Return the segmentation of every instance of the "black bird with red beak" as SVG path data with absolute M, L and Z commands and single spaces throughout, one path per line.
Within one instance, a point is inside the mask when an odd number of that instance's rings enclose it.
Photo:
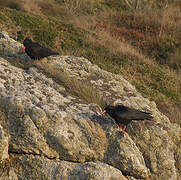
M 122 134 L 123 133 L 124 135 L 127 125 L 129 125 L 130 124 L 132 120 L 151 120 L 153 118 L 150 112 L 145 112 L 134 109 L 121 105 L 117 105 L 115 106 L 106 106 L 104 110 L 101 114 L 107 113 L 111 117 L 114 119 L 118 127 L 120 128 Z
M 30 58 L 34 60 L 39 59 L 53 55 L 58 55 L 59 53 L 53 51 L 47 48 L 42 46 L 38 43 L 34 42 L 30 39 L 26 38 L 23 43 L 24 47 L 24 50 Z

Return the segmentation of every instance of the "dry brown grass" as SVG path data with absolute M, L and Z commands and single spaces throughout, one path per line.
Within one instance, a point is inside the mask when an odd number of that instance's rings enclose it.
M 91 8 L 92 4 L 93 6 L 94 0 L 64 0 L 64 4 L 63 5 L 68 15 L 73 16 L 75 16 L 78 12 L 79 14 L 81 10 L 87 8 L 89 4 L 90 8 Z
M 45 59 L 42 60 L 37 62 L 35 61 L 33 64 L 34 66 L 43 71 L 46 75 L 51 77 L 57 82 L 63 85 L 69 93 L 70 93 L 81 98 L 87 102 L 92 103 L 98 104 L 100 107 L 104 107 L 104 104 L 102 96 L 99 93 L 89 82 L 80 80 L 76 77 L 74 76 L 70 76 L 70 73 L 66 71 L 66 69 L 63 70 L 65 71 L 61 71 L 59 67 L 58 69 L 56 66 L 56 64 L 53 64 L 49 63 L 49 61 Z
M 151 61 L 156 58 L 156 62 L 163 64 L 164 63 L 170 65 L 170 61 L 168 58 L 168 54 L 172 52 L 177 44 L 180 43 L 180 37 L 179 39 L 181 28 L 181 13 L 179 10 L 179 8 L 172 4 L 171 4 L 161 9 L 144 13 L 141 12 L 137 13 L 124 13 L 102 12 L 99 16 L 99 20 L 96 15 L 92 17 L 88 16 L 79 17 L 79 19 L 75 19 L 71 22 L 86 30 L 91 31 L 96 34 L 99 41 L 95 42 L 101 43 L 105 46 L 104 40 L 104 36 L 106 37 L 105 41 L 108 42 L 108 39 L 116 44 L 119 44 L 114 40 L 121 41 L 123 46 L 122 50 L 129 54 L 135 54 L 138 58 L 141 53 L 140 59 L 145 60 L 146 55 L 146 59 L 151 58 Z M 110 38 L 107 38 L 109 34 Z M 105 36 L 105 32 L 107 33 Z
M 181 120 L 180 122 L 181 118 L 181 107 L 174 106 L 173 104 L 161 105 L 162 104 L 158 105 L 158 109 L 169 118 L 172 123 L 176 123 L 180 125 L 181 125 Z
M 172 123 L 176 123 L 180 125 L 181 125 L 181 108 L 177 107 L 170 107 L 169 110 L 170 111 L 165 114 L 168 116 Z
M 181 15 L 179 8 L 175 6 L 171 5 L 167 6 L 161 11 L 161 18 L 160 18 L 157 20 L 161 22 L 159 22 L 160 24 L 160 31 L 159 36 L 161 36 L 162 35 L 164 30 L 169 29 L 173 29 L 173 33 L 175 31 L 174 28 L 175 30 L 178 26 L 177 18 Z
M 31 67 L 35 67 L 44 72 L 47 76 L 52 78 L 58 83 L 64 86 L 69 93 L 76 96 L 81 98 L 87 102 L 89 103 L 93 103 L 97 104 L 102 108 L 104 108 L 105 104 L 105 103 L 102 97 L 96 88 L 91 85 L 87 80 L 85 81 L 80 80 L 76 77 L 74 76 L 70 76 L 70 74 L 65 68 L 63 72 L 61 69 L 57 68 L 56 64 L 52 64 L 45 58 L 41 60 L 33 60 L 28 62 L 20 61 L 21 60 L 16 61 L 15 59 L 7 59 L 11 64 L 19 68 L 26 69 Z
M 23 1 L 21 0 L 9 0 L 3 1 L 5 0 L 0 0 L 0 6 L 7 7 L 8 7 L 12 9 L 21 10 L 21 5 Z
M 174 53 L 174 55 L 173 53 L 170 57 L 170 64 L 173 68 L 178 70 L 181 71 L 181 53 L 180 48 L 177 48 Z
M 58 5 L 53 2 L 54 1 L 48 0 L 45 1 L 41 0 L 9 0 L 3 1 L 5 0 L 0 0 L 0 6 L 8 7 L 9 8 L 18 10 L 22 11 L 27 12 L 30 14 L 37 15 L 39 16 L 40 14 L 42 17 L 43 13 L 44 15 L 57 16 L 57 17 L 63 14 L 65 15 L 65 11 L 64 8 L 60 8 L 62 7 Z
M 36 0 L 23 0 L 21 4 L 21 7 L 23 11 L 33 14 L 40 15 L 42 14 L 41 6 L 40 8 L 39 4 L 41 2 L 43 1 L 39 0 L 38 1 Z
M 109 30 L 110 28 L 111 30 L 111 25 L 109 25 L 108 23 L 107 28 L 99 28 L 99 26 L 97 26 L 98 20 L 96 16 L 95 16 L 85 15 L 87 16 L 77 17 L 70 21 L 72 23 L 86 31 L 92 32 L 92 34 L 87 35 L 87 41 L 93 43 L 93 44 L 97 44 L 106 47 L 111 52 L 114 54 L 121 53 L 121 54 L 129 56 L 134 57 L 140 61 L 141 61 L 148 64 L 154 64 L 154 62 L 153 60 L 148 58 L 142 54 L 140 51 L 129 44 L 123 39 L 121 39 L 115 35 L 111 34 Z M 103 11 L 103 15 L 100 17 L 103 18 L 102 16 L 106 17 L 105 13 Z M 95 35 L 96 33 L 96 37 Z
M 126 42 L 127 41 L 117 39 L 117 37 L 115 36 L 109 35 L 111 34 L 104 30 L 98 30 L 96 33 L 97 37 L 88 36 L 89 40 L 93 43 L 95 43 L 103 46 L 107 48 L 114 54 L 120 53 L 129 57 L 131 57 L 135 58 L 139 61 L 141 61 L 147 64 L 154 65 L 154 61 L 148 58 L 141 53 L 136 49 Z
M 159 7 L 160 8 L 155 8 L 155 9 L 151 7 L 151 8 L 144 10 L 140 11 L 143 12 L 144 16 L 143 15 L 142 19 L 144 23 L 149 25 L 149 22 L 151 19 L 153 23 L 154 21 L 155 26 L 159 28 L 159 33 L 155 35 L 161 36 L 168 32 L 173 35 L 174 34 L 176 33 L 178 28 L 180 27 L 181 21 L 181 15 L 180 8 L 176 2 L 174 0 L 172 3 L 168 4 L 168 3 L 164 5 Z
M 37 15 L 52 16 L 57 17 L 55 18 L 71 19 L 79 15 L 83 12 L 86 13 L 84 12 L 88 11 L 94 6 L 95 2 L 101 1 L 103 0 L 65 0 L 61 2 L 63 3 L 55 3 L 55 1 L 49 0 L 43 1 L 45 0 L 9 0 L 3 1 L 5 0 L 0 0 L 0 6 L 9 7 L 9 8 L 27 12 L 31 14 Z
M 39 1 L 35 0 L 5 0 L 7 1 L 0 0 L 0 5 L 2 6 L 9 7 L 9 8 L 23 11 L 33 14 L 40 15 L 41 13 L 41 8 L 38 3 L 39 3 L 43 0 L 37 0 Z

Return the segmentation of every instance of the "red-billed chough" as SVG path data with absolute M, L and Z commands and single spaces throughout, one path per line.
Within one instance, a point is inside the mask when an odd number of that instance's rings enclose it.
M 128 124 L 131 123 L 132 120 L 146 120 L 144 119 L 151 120 L 153 118 L 150 112 L 145 112 L 134 109 L 121 105 L 117 105 L 115 106 L 106 106 L 104 110 L 101 114 L 108 113 L 115 121 L 117 125 L 120 129 L 122 133 L 125 133 L 125 130 Z M 124 128 L 121 127 L 124 126 Z
M 24 47 L 24 49 L 27 54 L 30 58 L 35 60 L 38 59 L 39 59 L 53 55 L 58 55 L 59 53 L 53 51 L 47 48 L 42 46 L 38 43 L 34 42 L 30 39 L 26 38 L 23 43 Z

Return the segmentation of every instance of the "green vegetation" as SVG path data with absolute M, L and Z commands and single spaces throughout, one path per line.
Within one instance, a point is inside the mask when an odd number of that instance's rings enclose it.
M 115 0 L 68 0 L 64 1 L 60 0 L 50 1 L 50 0 L 26 1 L 29 4 L 23 3 L 17 0 L 14 1 L 10 0 L 5 1 L 0 0 L 0 29 L 8 31 L 11 36 L 15 36 L 17 31 L 22 31 L 18 38 L 21 43 L 26 36 L 58 51 L 63 55 L 68 55 L 83 56 L 89 59 L 93 63 L 104 69 L 113 73 L 120 74 L 134 85 L 143 96 L 155 101 L 162 112 L 167 114 L 173 122 L 178 122 L 181 114 L 181 58 L 180 54 L 181 42 L 180 38 L 181 26 L 181 3 L 177 0 L 171 1 L 167 0 L 157 1 L 146 1 L 143 3 L 136 3 L 140 0 L 133 0 L 131 4 L 124 0 L 119 1 Z

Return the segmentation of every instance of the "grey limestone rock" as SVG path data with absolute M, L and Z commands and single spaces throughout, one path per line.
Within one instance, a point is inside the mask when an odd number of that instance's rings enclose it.
M 0 162 L 4 160 L 4 159 L 8 159 L 9 158 L 8 149 L 9 143 L 9 139 L 5 133 L 2 126 L 0 124 Z
M 45 58 L 34 63 L 34 67 L 30 67 L 27 69 L 23 69 L 13 66 L 10 62 L 6 53 L 0 59 L 0 161 L 1 159 L 0 169 L 6 167 L 2 175 L 7 178 L 32 179 L 82 179 L 103 179 L 107 180 L 118 179 L 156 179 L 164 179 L 177 180 L 181 178 L 180 171 L 180 136 L 179 138 L 180 129 L 179 125 L 172 124 L 167 117 L 158 111 L 155 103 L 141 96 L 131 84 L 122 77 L 102 70 L 97 66 L 92 64 L 86 59 L 82 57 L 66 56 L 60 56 Z M 128 129 L 126 134 L 122 135 L 116 127 L 113 119 L 100 115 L 101 108 L 95 100 L 98 94 L 104 100 L 114 105 L 119 103 L 137 109 L 151 112 L 154 117 L 152 121 L 132 122 Z M 76 84 L 83 83 L 85 88 L 93 87 L 92 91 L 96 90 L 94 100 L 91 102 L 74 92 L 77 87 L 79 91 L 83 90 Z M 19 47 L 19 43 L 14 41 L 9 41 L 10 45 L 15 52 L 16 47 L 13 47 L 12 43 Z M 6 43 L 7 38 L 0 38 L 1 44 Z M 68 76 L 67 82 L 61 81 L 65 74 Z M 23 55 L 20 59 L 15 60 L 23 62 Z M 73 81 L 75 86 L 70 86 Z
M 125 180 L 128 178 L 125 178 L 119 170 L 113 167 L 108 165 L 101 162 L 94 162 L 78 163 L 74 163 L 66 161 L 55 160 L 51 160 L 44 157 L 35 156 L 31 155 L 25 155 L 19 156 L 15 155 L 13 157 L 17 163 L 18 168 L 18 172 L 15 168 L 15 172 L 19 178 L 23 176 L 24 179 L 44 179 L 53 180 L 51 179 L 60 180 L 60 179 L 67 180 L 113 180 L 111 179 L 118 180 Z
M 20 60 L 29 61 L 30 59 L 27 54 L 23 52 L 23 48 L 24 46 L 20 43 L 9 37 L 7 33 L 3 31 L 4 32 L 0 32 L 0 56 L 2 56 L 6 58 L 9 58 L 13 60 L 18 60 L 16 59 Z

